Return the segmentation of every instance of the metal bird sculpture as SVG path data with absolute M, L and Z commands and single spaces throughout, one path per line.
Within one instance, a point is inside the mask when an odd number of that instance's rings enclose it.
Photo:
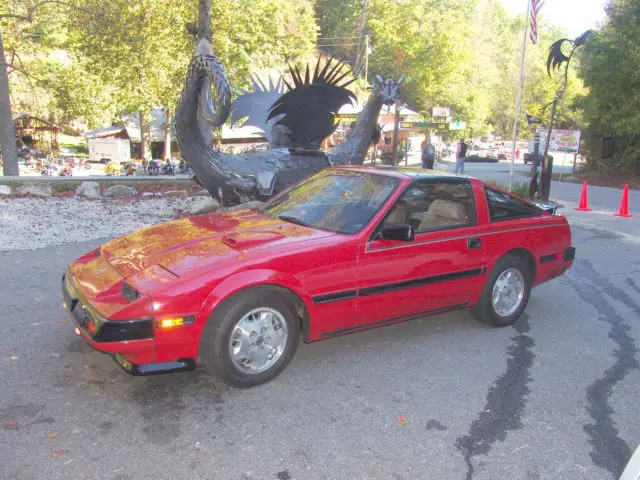
M 214 53 L 210 42 L 204 38 L 199 41 L 195 56 L 190 65 L 176 111 L 175 130 L 182 158 L 193 168 L 196 181 L 223 204 L 233 204 L 257 199 L 264 200 L 305 177 L 328 166 L 344 164 L 359 165 L 363 163 L 368 148 L 375 136 L 378 116 L 383 105 L 393 104 L 398 96 L 403 77 L 397 81 L 376 76 L 369 98 L 356 120 L 356 124 L 345 140 L 326 153 L 319 149 L 321 141 L 335 130 L 335 115 L 343 105 L 353 101 L 355 97 L 346 87 L 354 80 L 347 80 L 348 72 L 344 72 L 342 62 L 332 67 L 330 59 L 322 68 L 318 62 L 312 75 L 307 67 L 303 80 L 299 69 L 290 67 L 291 80 L 266 84 L 257 79 L 252 79 L 254 92 L 243 91 L 243 95 L 231 102 L 231 87 L 227 80 L 225 69 Z M 223 126 L 233 110 L 232 121 L 247 118 L 246 123 L 261 128 L 271 147 L 265 151 L 237 155 L 221 152 L 212 146 L 212 128 Z
M 328 60 L 320 71 L 320 59 L 318 59 L 312 78 L 307 64 L 304 80 L 298 69 L 288 66 L 293 80 L 293 87 L 285 81 L 290 90 L 276 101 L 271 108 L 268 119 L 281 115 L 280 119 L 275 123 L 287 128 L 290 135 L 293 148 L 308 149 L 319 149 L 321 142 L 335 131 L 337 127 L 335 116 L 341 107 L 356 100 L 355 94 L 345 88 L 357 79 L 353 78 L 341 84 L 339 83 L 348 75 L 349 71 L 342 73 L 343 63 L 339 62 L 329 70 L 332 60 Z
M 547 71 L 549 76 L 551 77 L 551 70 L 555 71 L 557 67 L 558 71 L 564 62 L 568 63 L 575 52 L 576 48 L 584 44 L 592 30 L 588 30 L 573 40 L 563 38 L 553 43 L 551 47 L 547 60 Z M 572 49 L 568 57 L 563 53 L 562 48 L 565 43 L 568 43 L 572 45 Z

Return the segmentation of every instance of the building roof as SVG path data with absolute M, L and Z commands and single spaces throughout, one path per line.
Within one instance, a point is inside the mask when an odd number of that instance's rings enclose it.
M 19 112 L 21 113 L 13 114 L 12 118 L 14 122 L 19 119 L 22 118 L 31 118 L 36 120 L 47 125 L 47 126 L 51 127 L 52 130 L 62 130 L 62 127 L 59 126 L 40 117 L 30 114 L 26 112 Z
M 266 141 L 260 129 L 250 126 L 230 127 L 225 123 L 222 128 L 222 135 L 223 139 L 241 139 L 254 138 L 258 141 Z M 166 119 L 164 109 L 157 107 L 151 108 L 150 119 L 150 133 L 152 142 L 165 142 L 165 133 Z M 140 143 L 141 139 L 139 117 L 138 113 L 122 117 L 125 123 L 125 127 L 131 141 L 135 143 Z M 174 129 L 172 127 L 172 139 L 176 137 Z
M 97 138 L 108 137 L 127 130 L 124 126 L 112 126 L 110 127 L 106 127 L 93 130 L 84 133 L 81 135 L 89 139 L 90 138 Z

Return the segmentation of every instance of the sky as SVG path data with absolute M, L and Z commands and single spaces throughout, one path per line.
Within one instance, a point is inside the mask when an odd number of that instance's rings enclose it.
M 597 24 L 605 18 L 604 8 L 607 2 L 606 0 L 546 0 L 539 14 L 539 23 L 550 24 L 557 25 L 564 28 L 570 36 L 575 37 L 587 30 L 598 26 Z M 527 6 L 527 0 L 502 0 L 507 10 L 512 14 L 525 13 Z

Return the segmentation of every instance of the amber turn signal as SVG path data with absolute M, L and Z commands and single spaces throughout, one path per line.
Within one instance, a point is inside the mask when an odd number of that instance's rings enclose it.
M 170 328 L 184 325 L 184 318 L 180 317 L 181 318 L 175 318 L 159 319 L 158 324 L 159 328 Z

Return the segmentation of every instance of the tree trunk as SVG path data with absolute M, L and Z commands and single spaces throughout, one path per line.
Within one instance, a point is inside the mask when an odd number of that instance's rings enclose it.
M 164 137 L 165 139 L 164 154 L 163 156 L 164 160 L 171 160 L 171 141 L 172 137 L 171 133 L 172 129 L 171 111 L 168 107 L 165 110 L 165 119 L 166 117 Z
M 11 109 L 7 67 L 2 40 L 2 34 L 0 30 L 0 146 L 2 151 L 3 167 L 3 174 L 6 176 L 18 176 L 19 172 L 17 156 L 17 150 L 14 126 Z
M 141 149 L 140 154 L 143 162 L 148 162 L 152 159 L 151 144 L 150 128 L 149 123 L 149 115 L 141 111 L 139 113 L 140 126 L 141 138 Z
M 212 40 L 212 23 L 211 18 L 212 4 L 211 0 L 199 0 L 199 13 L 198 28 L 199 38 L 206 38 L 210 43 Z

